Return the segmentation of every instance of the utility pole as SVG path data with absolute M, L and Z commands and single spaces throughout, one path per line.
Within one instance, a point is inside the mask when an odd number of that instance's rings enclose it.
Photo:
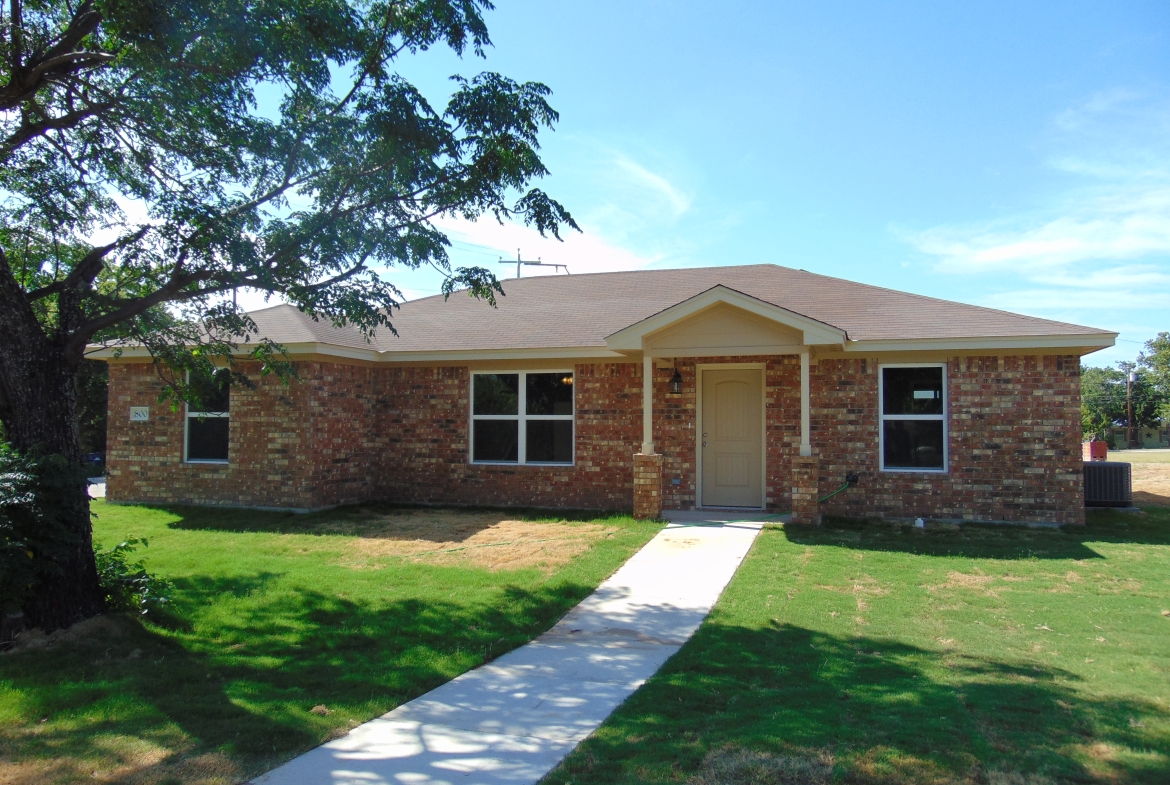
M 570 274 L 567 265 L 554 263 L 543 263 L 539 256 L 537 261 L 522 260 L 521 257 L 520 249 L 517 249 L 517 256 L 515 262 L 511 260 L 505 260 L 501 257 L 498 263 L 516 264 L 516 277 L 518 280 L 521 276 L 521 265 L 534 266 L 552 267 L 559 269 L 564 269 L 566 275 Z
M 1132 391 L 1133 385 L 1136 380 L 1136 371 L 1130 370 L 1127 375 L 1127 448 L 1132 449 L 1134 446 L 1134 414 L 1132 396 Z

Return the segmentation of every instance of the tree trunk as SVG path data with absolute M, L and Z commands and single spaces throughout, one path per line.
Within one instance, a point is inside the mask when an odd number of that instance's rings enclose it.
M 19 288 L 4 264 L 0 272 L 0 358 L 0 416 L 11 444 L 22 452 L 36 450 L 64 456 L 71 465 L 80 466 L 80 451 L 76 413 L 76 362 L 66 356 L 62 346 L 46 336 Z M 38 585 L 24 607 L 26 625 L 51 632 L 103 612 L 103 604 L 93 552 L 88 490 L 83 480 L 70 487 L 61 504 L 74 539 L 67 552 L 58 559 L 59 572 Z

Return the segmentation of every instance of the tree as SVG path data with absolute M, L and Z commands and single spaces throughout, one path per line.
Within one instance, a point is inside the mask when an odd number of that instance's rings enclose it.
M 1164 423 L 1170 423 L 1170 332 L 1160 332 L 1156 337 L 1146 342 L 1145 351 L 1139 355 L 1138 364 L 1148 372 L 1150 384 L 1157 398 L 1157 416 Z
M 1083 437 L 1111 441 L 1112 428 L 1116 426 L 1129 426 L 1129 402 L 1133 402 L 1133 428 L 1150 427 L 1158 424 L 1160 408 L 1165 406 L 1165 398 L 1159 392 L 1153 374 L 1146 368 L 1137 366 L 1133 363 L 1119 363 L 1122 369 L 1081 367 L 1082 421 Z M 1127 378 L 1130 371 L 1135 371 L 1135 379 L 1127 390 Z
M 1084 438 L 1089 439 L 1108 440 L 1113 426 L 1126 420 L 1126 401 L 1125 374 L 1113 368 L 1100 368 L 1081 366 L 1082 429 Z
M 490 0 L 151 0 L 14 0 L 0 30 L 0 190 L 0 420 L 15 448 L 78 462 L 77 374 L 88 344 L 96 340 L 139 342 L 150 350 L 174 400 L 199 395 L 186 379 L 204 380 L 243 351 L 267 372 L 289 372 L 278 346 L 249 335 L 256 328 L 227 295 L 242 287 L 279 294 L 306 313 L 371 333 L 388 328 L 401 295 L 376 273 L 379 267 L 433 265 L 445 275 L 444 294 L 463 291 L 491 302 L 503 291 L 491 272 L 480 268 L 451 268 L 445 237 L 431 221 L 440 216 L 516 218 L 554 237 L 575 224 L 564 207 L 530 184 L 547 173 L 538 153 L 538 133 L 558 120 L 545 86 L 489 73 L 454 80 L 447 105 L 439 110 L 394 70 L 401 58 L 439 44 L 480 55 L 490 43 L 483 17 Z M 63 556 L 46 557 L 22 607 L 30 623 L 51 631 L 101 611 L 85 490 L 79 483 L 63 502 L 73 538 Z M 279 106 L 264 112 L 262 98 Z

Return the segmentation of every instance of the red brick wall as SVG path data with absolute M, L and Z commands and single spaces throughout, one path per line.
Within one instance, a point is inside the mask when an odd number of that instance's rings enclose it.
M 635 363 L 577 365 L 575 369 L 576 455 L 575 466 L 470 465 L 468 436 L 470 373 L 466 367 L 396 368 L 387 369 L 386 404 L 379 417 L 379 430 L 386 434 L 388 445 L 379 464 L 378 497 L 409 502 L 536 506 L 631 510 L 633 498 L 633 454 L 639 450 L 641 438 L 641 367 Z
M 369 467 L 379 445 L 372 429 L 374 393 L 371 368 L 328 363 L 297 363 L 298 377 L 285 386 L 276 377 L 259 375 L 257 365 L 243 364 L 240 369 L 252 378 L 255 389 L 232 388 L 230 409 L 229 465 L 184 463 L 184 411 L 157 402 L 162 385 L 151 364 L 111 363 L 107 460 L 108 466 L 107 499 L 127 502 L 224 504 L 263 507 L 313 508 L 367 500 L 371 493 Z M 130 406 L 150 406 L 149 422 L 129 423 Z
M 861 482 L 822 505 L 824 513 L 853 516 L 918 517 L 996 521 L 1084 523 L 1081 454 L 1079 358 L 1073 356 L 953 357 L 948 363 L 949 473 L 880 472 L 878 468 L 878 368 L 873 360 L 828 360 L 815 364 L 812 375 L 812 445 L 820 461 L 820 488 L 822 497 L 842 486 L 848 471 L 858 472 Z
M 157 403 L 159 384 L 150 365 L 112 363 L 111 376 L 108 497 L 115 501 L 192 502 L 307 508 L 377 499 L 406 502 L 630 509 L 633 501 L 633 456 L 641 442 L 641 363 L 582 364 L 576 366 L 576 464 L 572 467 L 471 465 L 468 461 L 469 372 L 466 367 L 365 367 L 326 363 L 298 363 L 299 379 L 285 387 L 276 379 L 256 377 L 257 389 L 233 391 L 230 467 L 182 463 L 182 416 Z M 873 359 L 821 360 L 812 367 L 812 444 L 819 463 L 820 496 L 837 489 L 850 471 L 860 474 L 860 483 L 822 505 L 828 514 L 1083 523 L 1080 459 L 1079 366 L 1076 356 L 955 358 L 948 364 L 950 471 L 946 475 L 878 472 L 877 367 Z M 663 457 L 663 501 L 665 509 L 686 509 L 695 505 L 695 363 L 765 362 L 767 501 L 770 510 L 791 508 L 792 458 L 798 454 L 800 404 L 797 356 L 678 359 L 683 394 L 669 395 L 670 369 L 655 370 L 655 445 Z M 150 423 L 128 423 L 131 405 L 151 406 Z

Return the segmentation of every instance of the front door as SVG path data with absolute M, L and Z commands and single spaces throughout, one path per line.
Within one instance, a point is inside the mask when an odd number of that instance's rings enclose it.
M 763 426 L 762 417 L 763 371 L 759 369 L 703 370 L 702 419 L 701 447 L 702 453 L 701 504 L 706 507 L 730 506 L 760 508 L 763 503 Z

